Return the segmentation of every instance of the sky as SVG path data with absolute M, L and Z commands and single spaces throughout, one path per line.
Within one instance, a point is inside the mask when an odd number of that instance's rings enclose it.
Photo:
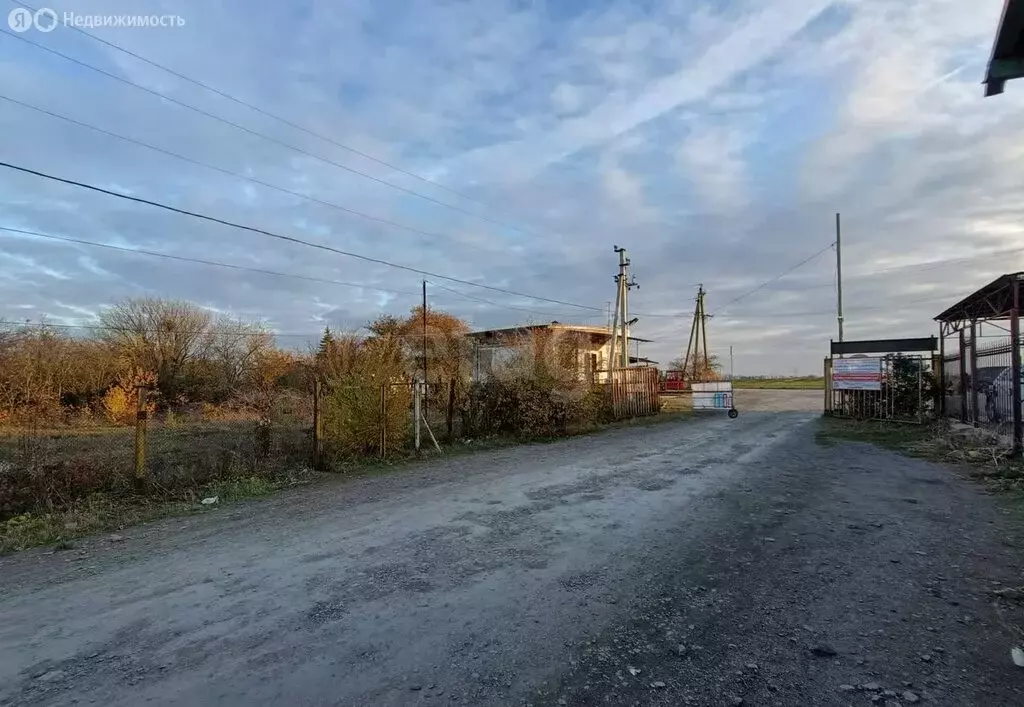
M 836 335 L 834 217 L 841 211 L 846 339 L 932 335 L 934 314 L 1002 273 L 1024 269 L 1024 82 L 986 100 L 981 83 L 1003 3 L 997 0 L 681 0 L 620 2 L 611 0 L 327 0 L 269 3 L 264 0 L 78 0 L 48 3 L 61 20 L 51 32 L 0 28 L 0 144 L 4 162 L 452 278 L 577 305 L 555 304 L 427 276 L 431 305 L 462 316 L 476 329 L 551 321 L 603 324 L 615 290 L 616 246 L 627 248 L 639 287 L 629 295 L 634 335 L 655 340 L 640 352 L 665 364 L 685 349 L 698 282 L 706 288 L 710 348 L 725 357 L 732 346 L 736 374 L 815 374 Z M 137 295 L 187 299 L 217 312 L 263 321 L 293 346 L 315 338 L 324 326 L 351 331 L 383 313 L 403 314 L 418 303 L 422 275 L 201 220 L 0 168 L 0 226 L 296 275 L 299 279 L 171 260 L 0 231 L 0 319 L 89 326 L 103 307 Z M 175 15 L 182 25 L 80 27 L 109 45 L 62 23 L 65 12 L 84 16 Z M 130 55 L 116 46 L 238 99 L 233 101 Z M 2 17 L 17 5 L 1 0 Z

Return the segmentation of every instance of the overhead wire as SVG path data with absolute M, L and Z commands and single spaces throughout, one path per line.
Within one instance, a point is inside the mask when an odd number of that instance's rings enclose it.
M 451 234 L 429 231 L 376 216 L 280 186 L 171 151 L 70 117 L 0 94 L 0 99 L 111 137 L 199 166 L 298 198 L 339 210 L 347 214 L 387 226 L 429 237 L 444 238 L 453 238 Z
M 55 235 L 27 229 L 4 226 L 0 226 L 1 231 L 61 242 L 100 248 L 137 255 L 156 257 L 176 261 L 210 266 L 306 281 L 418 298 L 420 293 L 407 290 L 398 290 L 360 283 L 356 283 L 283 272 L 204 259 L 177 255 L 137 248 L 121 246 L 82 239 Z M 537 315 L 559 315 L 568 313 L 530 309 L 474 296 L 428 280 L 432 286 L 463 298 L 484 303 L 498 308 L 521 311 Z
M 258 138 L 278 145 L 310 158 L 324 163 L 435 204 L 496 225 L 523 233 L 538 235 L 523 228 L 487 217 L 395 184 L 366 173 L 336 161 L 308 151 L 284 141 L 174 98 L 168 95 L 142 85 L 34 41 L 24 36 L 0 29 L 0 32 L 70 62 L 155 96 L 161 99 L 217 121 Z
M 604 312 L 601 308 L 521 292 L 453 277 L 353 252 L 279 233 L 176 207 L 160 202 L 121 193 L 91 184 L 54 175 L 3 161 L 0 161 L 0 167 L 35 176 L 45 179 L 125 200 L 150 206 L 175 213 L 284 241 L 364 261 L 447 281 L 515 296 L 593 311 Z
M 209 84 L 193 78 L 173 69 L 73 25 L 65 25 L 71 29 L 86 37 L 125 54 L 176 77 L 264 116 L 336 146 L 350 153 L 422 182 L 443 190 L 465 200 L 493 209 L 493 205 L 436 181 L 402 168 L 356 148 L 310 129 L 300 124 L 257 106 Z M 11 0 L 11 4 L 34 11 L 38 9 L 24 3 Z M 512 228 L 520 229 L 510 224 L 494 222 Z
M 732 305 L 752 295 L 779 280 L 799 268 L 809 263 L 833 247 L 834 243 L 828 245 L 790 267 L 774 277 L 766 281 L 747 291 L 718 308 L 712 315 L 713 316 Z
M 289 273 L 198 258 L 176 255 L 137 248 L 133 248 L 75 238 L 54 235 L 26 229 L 4 226 L 0 226 L 0 231 L 21 234 L 44 239 L 106 249 L 138 255 L 143 255 L 177 261 L 269 275 L 319 283 L 343 286 L 392 294 L 416 297 L 420 295 L 416 292 L 397 290 L 370 285 Z

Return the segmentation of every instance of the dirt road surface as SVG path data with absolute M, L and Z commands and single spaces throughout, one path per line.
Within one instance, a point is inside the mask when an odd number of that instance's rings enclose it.
M 36 551 L 0 558 L 0 704 L 6 705 L 757 705 L 1024 705 L 1024 671 L 1011 663 L 1012 619 L 993 607 L 992 588 L 1021 583 L 1021 527 L 992 499 L 950 469 L 861 445 L 822 446 L 814 440 L 819 399 L 806 409 L 777 397 L 773 412 L 745 410 L 736 421 L 717 415 L 463 457 L 367 478 L 303 489 L 187 519 L 171 519 L 80 543 L 69 552 Z

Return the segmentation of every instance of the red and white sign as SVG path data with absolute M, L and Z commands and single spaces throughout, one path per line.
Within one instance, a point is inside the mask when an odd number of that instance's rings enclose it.
M 860 390 L 881 391 L 882 372 L 881 359 L 876 357 L 832 359 L 832 386 L 834 390 Z

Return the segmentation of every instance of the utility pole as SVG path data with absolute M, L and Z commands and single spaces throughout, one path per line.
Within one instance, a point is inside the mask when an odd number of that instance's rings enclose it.
M 734 346 L 730 345 L 729 350 L 730 364 L 730 368 L 729 379 L 731 382 L 734 378 L 734 364 L 733 351 L 733 347 Z
M 616 355 L 619 329 L 618 323 L 621 310 L 621 300 L 622 290 L 620 282 L 622 268 L 621 263 L 623 256 L 620 251 L 620 274 L 615 276 L 616 288 L 615 307 L 613 311 L 611 325 L 611 346 L 609 356 L 608 367 L 609 371 L 617 367 L 617 359 Z M 619 248 L 615 245 L 615 251 L 619 252 Z
M 843 329 L 844 325 L 842 291 L 841 242 L 841 236 L 840 213 L 836 212 L 836 239 L 835 243 L 836 251 L 837 294 L 837 314 L 839 342 L 844 342 L 844 333 Z
M 628 296 L 629 290 L 635 287 L 639 287 L 634 278 L 630 279 L 629 272 L 630 261 L 625 249 L 614 245 L 614 250 L 619 256 L 619 273 L 614 277 L 617 286 L 616 295 L 616 305 L 612 323 L 612 340 L 610 356 L 611 363 L 609 367 L 629 368 L 629 328 L 634 321 L 628 318 Z
M 708 316 L 705 310 L 705 293 L 701 284 L 699 288 L 698 297 L 698 304 L 700 313 L 702 341 L 703 347 L 704 361 L 703 372 L 705 376 L 710 369 L 710 361 L 707 343 L 707 331 L 706 327 Z
M 706 324 L 711 315 L 707 315 L 705 309 L 705 292 L 701 283 L 698 290 L 689 339 L 683 365 L 684 375 L 688 370 L 693 380 L 704 380 L 711 368 L 707 340 Z M 692 360 L 692 369 L 690 366 Z
M 427 283 L 424 278 L 422 285 L 422 347 L 423 352 L 422 363 L 423 379 L 426 385 L 428 369 L 427 342 Z

